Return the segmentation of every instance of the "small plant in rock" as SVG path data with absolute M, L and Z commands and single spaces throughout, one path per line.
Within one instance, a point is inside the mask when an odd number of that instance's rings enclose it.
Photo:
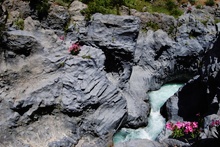
M 82 58 L 85 59 L 90 59 L 93 58 L 89 55 L 83 55 Z
M 193 138 L 193 139 L 198 137 L 199 135 L 199 129 L 198 122 L 179 122 L 179 121 L 175 123 L 170 122 L 166 124 L 166 128 L 169 130 L 173 131 L 172 136 L 174 138 L 182 138 L 180 137 L 188 139 L 189 138 Z
M 158 24 L 152 21 L 150 21 L 146 23 L 144 27 L 144 28 L 148 27 L 152 29 L 154 31 L 158 30 L 160 28 Z
M 49 13 L 50 5 L 49 0 L 26 0 L 24 1 L 28 1 L 30 2 L 29 5 L 32 10 L 36 11 L 38 16 L 39 20 L 43 20 L 43 18 L 47 17 L 48 13 Z
M 54 3 L 62 6 L 66 6 L 66 7 L 70 5 L 72 1 L 73 3 L 73 0 L 72 0 L 55 0 L 55 2 Z
M 204 3 L 208 6 L 214 6 L 215 5 L 215 1 L 213 0 L 208 0 Z
M 15 25 L 21 30 L 25 29 L 24 28 L 24 20 L 21 18 L 20 18 L 15 21 Z
M 217 132 L 216 133 L 217 138 L 220 139 L 220 120 L 212 120 L 211 125 L 210 123 L 210 128 L 214 128 L 215 127 Z
M 77 43 L 73 43 L 69 48 L 69 52 L 73 55 L 77 55 L 80 51 L 80 45 Z
M 197 9 L 202 9 L 203 7 L 203 6 L 199 4 L 197 5 L 196 6 Z
M 214 19 L 215 24 L 216 24 L 220 22 L 220 19 Z

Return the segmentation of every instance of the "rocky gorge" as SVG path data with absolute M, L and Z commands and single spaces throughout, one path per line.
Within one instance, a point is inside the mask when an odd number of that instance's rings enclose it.
M 219 52 L 220 42 L 219 34 L 220 26 L 215 20 L 220 18 L 219 13 L 220 7 L 200 9 L 193 8 L 189 14 L 186 9 L 184 14 L 178 18 L 158 13 L 139 12 L 131 9 L 128 16 L 125 11 L 122 15 L 105 15 L 98 13 L 93 15 L 88 22 L 80 12 L 88 6 L 76 0 L 68 7 L 58 5 L 52 1 L 47 18 L 39 20 L 38 16 L 30 7 L 29 2 L 16 0 L 5 0 L 2 4 L 0 10 L 0 31 L 1 38 L 0 57 L 0 146 L 6 147 L 100 147 L 113 146 L 112 137 L 120 127 L 136 128 L 146 126 L 151 108 L 147 92 L 158 89 L 164 84 L 171 82 L 180 82 L 185 83 L 183 87 L 165 103 L 161 110 L 161 114 L 169 121 L 193 121 L 197 119 L 196 114 L 200 114 L 204 120 L 204 130 L 201 134 L 201 140 L 197 142 L 196 146 L 203 146 L 211 139 L 215 138 L 215 133 L 209 128 L 212 118 L 220 119 L 219 100 L 220 87 L 219 82 L 220 56 Z M 142 147 L 179 146 L 191 146 L 192 144 L 169 138 L 171 132 L 164 129 L 155 141 L 145 140 L 136 140 L 118 144 L 114 146 L 127 147 L 138 146 Z M 78 55 L 71 55 L 67 50 L 76 41 L 80 46 L 80 51 Z M 153 22 L 160 27 L 155 30 L 148 22 Z M 18 19 L 23 20 L 22 26 L 18 24 Z

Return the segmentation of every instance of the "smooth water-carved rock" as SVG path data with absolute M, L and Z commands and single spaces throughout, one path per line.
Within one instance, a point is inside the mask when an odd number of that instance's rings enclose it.
M 187 80 L 198 74 L 203 56 L 211 49 L 218 32 L 212 18 L 208 20 L 206 25 L 201 22 L 192 14 L 186 14 L 177 20 L 172 17 L 154 14 L 151 19 L 162 16 L 161 24 L 164 30 L 148 31 L 141 30 L 141 18 L 130 16 L 121 16 L 97 14 L 93 15 L 91 21 L 87 23 L 83 21 L 75 24 L 71 22 L 67 30 L 67 37 L 62 31 L 71 18 L 78 21 L 83 19 L 79 11 L 85 7 L 80 2 L 74 1 L 69 9 L 62 6 L 52 5 L 47 18 L 39 22 L 35 14 L 24 18 L 24 31 L 15 30 L 8 32 L 4 40 L 3 52 L 1 52 L 0 65 L 0 117 L 1 143 L 5 146 L 71 146 L 75 145 L 82 146 L 92 146 L 102 147 L 112 143 L 111 139 L 116 130 L 123 126 L 132 127 L 146 126 L 150 107 L 146 93 L 148 91 L 157 89 L 166 82 L 174 80 Z M 179 107 L 179 103 L 186 105 L 191 96 L 185 99 L 176 99 L 179 94 L 171 98 L 168 112 L 170 118 L 180 119 L 188 117 L 188 110 Z M 208 75 L 213 77 L 215 82 L 218 78 L 218 62 L 214 62 L 208 66 Z M 80 54 L 74 56 L 68 53 L 68 46 L 78 41 L 81 46 Z M 177 27 L 173 29 L 172 35 L 165 31 L 169 29 L 166 24 Z M 217 94 L 220 90 L 213 88 L 211 94 Z M 81 5 L 79 10 L 74 8 L 75 3 Z M 4 4 L 10 9 L 11 1 Z M 11 10 L 19 8 L 17 4 Z M 200 106 L 196 105 L 196 109 L 201 110 Z M 215 52 L 208 52 L 214 55 L 219 53 Z M 193 102 L 201 101 L 197 98 Z M 54 132 L 57 128 L 59 134 Z M 152 144 L 148 140 L 146 144 Z

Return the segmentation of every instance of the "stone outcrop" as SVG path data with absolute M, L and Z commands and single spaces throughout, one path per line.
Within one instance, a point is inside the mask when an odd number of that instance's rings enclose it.
M 206 50 L 204 55 L 199 65 L 199 71 L 198 75 L 186 83 L 184 87 L 178 91 L 178 93 L 170 98 L 166 103 L 162 111 L 167 113 L 164 115 L 167 119 L 175 121 L 179 120 L 190 121 L 199 121 L 205 117 L 204 128 L 204 132 L 200 134 L 203 139 L 194 145 L 197 146 L 204 146 L 208 144 L 215 146 L 220 143 L 218 139 L 213 139 L 215 135 L 214 134 L 212 129 L 210 128 L 211 120 L 215 120 L 214 119 L 213 115 L 217 114 L 218 120 L 219 112 L 219 60 L 219 55 L 218 51 L 219 47 L 219 34 L 216 34 L 217 38 L 214 44 L 209 45 L 211 50 Z
M 1 38 L 0 44 L 2 41 L 2 36 L 3 32 L 5 29 L 5 23 L 7 19 L 6 20 L 7 16 L 6 13 L 7 13 L 4 7 L 2 5 L 0 8 L 0 40 Z
M 86 5 L 81 2 L 77 0 L 76 0 L 72 2 L 68 10 L 70 14 L 71 18 L 71 22 L 73 23 L 78 21 L 82 21 L 86 18 L 81 14 L 81 11 L 87 8 L 87 5 Z
M 24 21 L 24 30 L 20 30 L 12 25 L 15 19 L 9 18 L 6 25 L 7 29 L 3 42 L 0 61 L 0 132 L 0 141 L 2 146 L 34 146 L 38 147 L 47 146 L 51 147 L 70 146 L 84 147 L 88 146 L 99 147 L 112 145 L 112 135 L 122 126 L 134 128 L 147 125 L 147 119 L 150 109 L 146 92 L 157 89 L 164 83 L 176 80 L 185 81 L 191 79 L 180 91 L 170 98 L 164 107 L 163 113 L 171 120 L 191 120 L 196 113 L 200 112 L 207 115 L 211 110 L 207 106 L 205 97 L 208 84 L 209 88 L 210 105 L 215 105 L 219 94 L 218 77 L 219 65 L 217 60 L 208 63 L 210 55 L 213 61 L 215 57 L 219 58 L 218 48 L 213 45 L 218 37 L 219 25 L 215 25 L 211 14 L 205 23 L 199 20 L 209 14 L 197 13 L 187 13 L 177 19 L 164 15 L 132 12 L 137 16 L 122 16 L 95 14 L 89 22 L 85 22 L 79 11 L 87 7 L 80 2 L 75 0 L 68 8 L 63 6 L 51 5 L 47 18 L 39 21 L 35 13 L 29 10 L 20 12 Z M 149 146 L 168 146 L 177 143 L 182 143 L 175 140 L 167 140 L 161 136 L 161 143 L 144 140 L 139 140 L 120 144 L 133 146 L 145 144 Z M 158 17 L 162 17 L 160 24 L 162 29 L 154 30 L 149 27 L 143 29 L 143 22 L 148 20 L 153 21 Z M 17 16 L 19 7 L 29 7 L 26 1 L 11 7 L 11 1 L 5 1 L 3 5 Z M 79 42 L 81 51 L 75 57 L 68 52 L 68 48 L 75 42 Z M 171 35 L 167 32 L 173 24 L 174 28 Z M 65 35 L 64 27 L 70 22 Z M 3 14 L 0 8 L 0 24 Z M 188 105 L 188 100 L 193 100 L 192 105 Z M 219 114 L 219 108 L 212 111 Z M 192 78 L 202 72 L 199 77 Z M 165 26 L 168 22 L 170 27 Z M 198 93 L 201 88 L 203 92 Z
M 137 139 L 138 140 L 132 140 L 127 142 L 116 144 L 115 147 L 135 147 L 139 146 L 144 147 L 166 147 L 164 146 L 163 145 L 158 143 L 159 142 L 154 142 L 154 141 Z
M 1 67 L 6 67 L 1 69 L 1 74 L 2 88 L 1 95 L 2 113 L 8 109 L 10 113 L 5 113 L 2 118 L 9 118 L 8 121 L 1 119 L 1 128 L 5 128 L 2 132 L 7 136 L 6 128 L 15 128 L 13 131 L 19 131 L 15 136 L 10 136 L 8 140 L 17 140 L 22 144 L 29 140 L 29 145 L 38 146 L 52 146 L 61 144 L 64 142 L 71 145 L 75 144 L 83 132 L 90 132 L 99 136 L 103 136 L 107 134 L 112 130 L 118 126 L 122 118 L 126 116 L 126 102 L 119 90 L 106 78 L 103 64 L 105 59 L 104 53 L 98 49 L 86 46 L 81 47 L 81 53 L 77 56 L 73 56 L 69 54 L 63 43 L 58 41 L 59 45 L 57 48 L 45 48 L 52 44 L 51 37 L 44 38 L 43 33 L 40 38 L 32 34 L 32 37 L 28 36 L 27 37 L 33 41 L 38 43 L 38 48 L 41 43 L 35 40 L 43 39 L 48 42 L 46 47 L 44 43 L 42 51 L 33 45 L 32 48 L 39 51 L 32 54 L 24 58 L 14 50 L 12 50 L 16 56 L 11 57 L 9 61 L 1 62 Z M 23 40 L 19 40 L 20 36 L 26 36 L 25 32 L 20 34 L 16 31 L 8 33 L 13 35 L 21 50 L 23 49 L 21 44 L 32 44 Z M 39 140 L 33 139 L 38 135 L 47 136 L 39 145 L 36 145 Z M 48 126 L 49 135 L 41 129 Z M 25 128 L 34 128 L 27 131 L 21 131 L 23 134 L 18 133 Z M 9 36 L 5 44 L 7 45 L 11 44 Z M 36 126 L 41 124 L 42 128 L 38 127 L 39 131 L 35 132 Z M 54 134 L 58 130 L 65 135 Z M 16 61 L 17 69 L 14 68 L 15 64 L 11 61 Z M 12 141 L 11 146 L 19 143 Z M 17 89 L 10 92 L 6 89 L 13 89 Z M 27 134 L 34 134 L 31 138 Z M 7 79 L 10 74 L 13 78 Z M 55 140 L 50 140 L 50 137 L 54 137 Z M 68 129 L 76 129 L 69 132 Z M 57 118 L 64 118 L 58 121 Z M 48 123 L 53 121 L 53 125 Z M 26 124 L 21 127 L 20 124 Z M 8 145 L 4 141 L 3 144 Z
M 50 7 L 50 9 L 48 14 L 46 18 L 47 19 L 43 19 L 42 24 L 43 27 L 56 30 L 64 30 L 64 29 L 67 25 L 70 19 L 70 15 L 68 9 L 66 7 L 53 4 Z

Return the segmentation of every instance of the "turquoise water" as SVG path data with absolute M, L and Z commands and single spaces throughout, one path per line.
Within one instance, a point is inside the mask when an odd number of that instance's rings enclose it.
M 168 98 L 172 96 L 175 92 L 177 92 L 180 87 L 182 87 L 183 84 L 165 84 L 158 90 L 147 93 L 149 94 L 149 96 L 151 107 L 152 108 L 150 114 L 150 115 L 148 119 L 148 123 L 147 127 L 135 129 L 123 128 L 114 135 L 113 139 L 114 143 L 124 142 L 133 139 L 138 139 L 136 138 L 143 139 L 155 140 L 156 138 L 165 126 L 165 120 L 160 114 L 160 110 L 161 106 L 165 103 Z

